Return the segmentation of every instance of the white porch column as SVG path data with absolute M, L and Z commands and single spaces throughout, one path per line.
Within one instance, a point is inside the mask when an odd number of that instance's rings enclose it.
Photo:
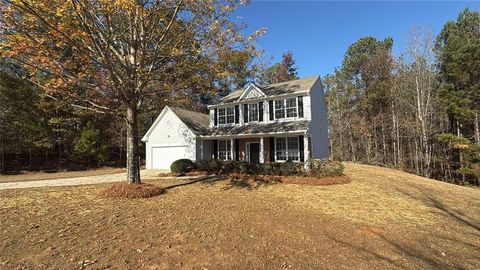
M 200 143 L 200 149 L 201 151 L 200 156 L 201 160 L 204 160 L 204 139 L 199 139 L 201 140 Z
M 259 161 L 260 163 L 264 163 L 264 137 L 260 137 L 260 150 Z
M 235 159 L 234 153 L 235 154 L 234 140 L 233 138 L 230 139 L 231 147 L 231 161 L 232 159 L 234 162 Z
M 304 167 L 307 172 L 310 168 L 310 152 L 308 146 L 308 136 L 306 133 L 303 138 L 304 142 L 304 150 L 303 148 L 304 154 Z

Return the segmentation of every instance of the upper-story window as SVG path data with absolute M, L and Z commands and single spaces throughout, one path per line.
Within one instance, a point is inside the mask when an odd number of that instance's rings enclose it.
M 285 100 L 275 100 L 275 117 L 276 119 L 285 118 Z
M 295 98 L 288 98 L 290 99 L 286 99 L 286 117 L 297 117 L 297 99 Z
M 287 118 L 296 117 L 298 116 L 297 105 L 297 98 L 287 98 L 289 99 L 275 100 L 275 119 L 279 119 L 287 117 Z
M 228 107 L 226 108 L 219 108 L 218 111 L 218 123 L 221 124 L 230 124 L 235 122 L 235 111 L 234 107 Z
M 259 114 L 258 103 L 254 103 L 256 104 L 248 104 L 248 118 L 250 122 L 257 121 L 259 120 Z

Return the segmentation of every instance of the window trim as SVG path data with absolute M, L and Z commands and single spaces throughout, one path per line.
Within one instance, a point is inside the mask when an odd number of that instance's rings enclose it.
M 293 118 L 298 118 L 298 104 L 296 96 L 295 98 L 286 98 L 285 101 L 285 118 Z M 287 107 L 287 100 L 294 100 L 295 104 L 295 107 L 291 107 Z M 292 109 L 293 108 L 295 109 L 295 116 L 291 116 L 289 117 L 288 114 L 288 109 Z
M 233 125 L 237 124 L 235 122 L 236 113 L 235 106 L 225 106 L 227 107 L 222 107 L 218 108 L 217 113 L 217 124 L 220 126 Z M 231 117 L 233 116 L 232 120 L 233 120 L 232 122 L 228 122 L 228 118 L 229 116 Z M 233 113 L 234 114 L 228 114 L 228 109 L 231 109 Z M 220 119 L 223 118 L 224 118 L 224 123 L 221 123 Z M 222 109 L 224 112 L 224 114 L 222 116 L 221 111 Z
M 292 162 L 301 162 L 300 159 L 300 151 L 305 151 L 302 149 L 300 149 L 300 134 L 299 136 L 295 136 L 279 137 L 275 137 L 274 140 L 274 146 L 275 162 L 287 162 L 285 161 L 289 160 L 289 155 L 288 155 L 290 151 L 288 149 L 288 138 L 296 138 L 298 147 L 297 154 L 298 159 L 297 160 L 293 160 L 292 158 Z M 279 160 L 277 154 L 277 139 L 285 139 L 285 145 L 286 159 L 284 160 Z
M 247 110 L 248 118 L 248 123 L 253 122 L 259 122 L 259 104 L 257 103 L 249 103 L 247 104 L 248 112 Z M 250 109 L 252 105 L 256 107 L 256 120 L 251 120 L 252 118 L 251 119 Z
M 295 119 L 299 118 L 298 115 L 299 107 L 298 100 L 298 96 L 296 97 L 286 97 L 282 99 L 273 99 L 273 116 L 274 120 L 272 121 L 280 120 L 291 119 Z M 290 99 L 295 100 L 295 107 L 288 107 L 289 109 L 295 108 L 295 116 L 287 116 L 287 104 L 287 100 L 291 100 Z M 278 109 L 276 108 L 276 104 L 279 100 L 282 104 L 283 103 L 283 113 L 284 117 L 280 118 L 278 118 L 276 112 L 282 110 L 282 109 Z
M 285 119 L 286 117 L 286 112 L 285 108 L 286 104 L 285 103 L 285 99 L 276 99 L 278 100 L 274 100 L 273 108 L 274 110 L 274 118 L 275 120 L 280 119 Z M 277 111 L 283 111 L 283 113 L 284 117 L 278 118 L 277 117 Z M 283 108 L 278 108 L 277 110 L 277 102 L 279 103 L 283 103 Z
M 227 161 L 232 160 L 232 148 L 231 141 L 230 139 L 226 139 L 224 140 L 217 140 L 217 159 L 220 160 Z M 225 142 L 225 151 L 221 151 L 220 148 L 220 142 Z M 220 152 L 225 152 L 225 159 L 221 158 Z M 230 149 L 228 149 L 228 145 L 230 145 Z

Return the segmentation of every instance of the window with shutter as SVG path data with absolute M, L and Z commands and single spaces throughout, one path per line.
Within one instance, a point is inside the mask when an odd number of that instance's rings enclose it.
M 298 98 L 298 116 L 299 118 L 303 118 L 304 116 L 303 99 L 302 95 L 301 97 L 300 95 Z
M 264 112 L 263 107 L 263 102 L 261 102 L 258 104 L 259 108 L 259 121 L 262 122 L 263 120 L 263 116 Z

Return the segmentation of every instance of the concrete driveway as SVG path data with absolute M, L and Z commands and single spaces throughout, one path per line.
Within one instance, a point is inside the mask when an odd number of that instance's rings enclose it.
M 46 187 L 67 186 L 71 186 L 84 185 L 105 183 L 118 182 L 126 181 L 126 173 L 114 173 L 116 174 L 111 174 L 92 176 L 79 177 L 67 178 L 44 180 L 25 181 L 5 183 L 0 183 L 0 190 L 11 189 L 33 188 L 38 187 Z M 161 172 L 166 172 L 163 170 L 141 170 L 141 176 L 142 180 L 158 179 L 157 175 Z

